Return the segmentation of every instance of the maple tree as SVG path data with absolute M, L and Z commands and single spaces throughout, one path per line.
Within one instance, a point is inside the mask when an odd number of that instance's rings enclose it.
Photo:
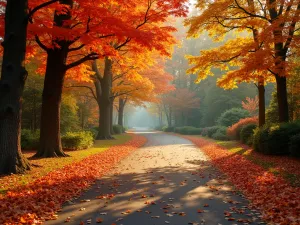
M 120 40 L 113 39 L 111 46 L 116 50 L 117 54 L 121 51 L 127 51 L 133 54 L 140 54 L 147 50 L 156 50 L 160 54 L 170 56 L 170 46 L 176 43 L 172 33 L 176 29 L 171 26 L 163 25 L 170 16 L 185 16 L 188 8 L 184 5 L 185 1 L 155 1 L 149 0 L 140 3 L 135 14 L 135 19 L 127 22 L 139 32 L 148 34 L 138 39 L 134 39 L 129 36 Z M 101 85 L 101 95 L 99 95 L 100 115 L 99 130 L 98 139 L 111 139 L 112 112 L 113 106 L 113 102 L 111 96 L 113 69 L 113 59 L 106 57 L 103 66 L 103 76 L 100 75 L 98 67 L 94 64 L 93 69 L 97 76 L 96 76 L 99 88 Z M 119 53 L 116 57 L 122 57 Z
M 272 74 L 277 83 L 277 97 L 280 121 L 284 122 L 288 121 L 288 112 L 286 83 L 287 75 L 289 50 L 296 46 L 298 40 L 295 36 L 295 31 L 298 24 L 300 3 L 297 1 L 278 1 L 274 0 L 266 1 L 253 1 L 225 0 L 213 2 L 203 0 L 198 2 L 197 8 L 204 9 L 200 16 L 196 16 L 187 21 L 190 26 L 189 35 L 192 36 L 207 30 L 216 40 L 220 40 L 225 34 L 234 29 L 238 31 L 250 31 L 253 38 L 246 38 L 243 32 L 243 36 L 229 41 L 219 49 L 222 53 L 215 55 L 211 52 L 205 53 L 207 57 L 211 56 L 206 62 L 206 66 L 202 67 L 201 63 L 204 58 L 200 57 L 190 58 L 190 62 L 196 65 L 189 71 L 194 72 L 200 72 L 199 76 L 199 80 L 205 78 L 209 73 L 209 62 L 214 62 L 222 69 L 226 70 L 229 67 L 223 63 L 227 63 L 231 66 L 238 66 L 241 68 L 232 72 L 228 72 L 224 79 L 219 80 L 219 84 L 228 87 L 232 86 L 236 82 L 244 81 L 249 82 L 254 75 L 259 83 L 266 82 L 266 79 L 262 81 L 258 78 L 269 78 L 268 74 Z M 226 48 L 228 52 L 225 52 Z
M 243 100 L 242 103 L 242 107 L 246 110 L 253 116 L 257 114 L 258 105 L 259 103 L 258 96 L 255 96 L 255 98 L 251 98 L 247 97 L 245 103 Z
M 177 1 L 167 4 L 161 1 L 146 1 L 138 6 L 135 1 L 125 2 L 108 2 L 98 0 L 99 5 L 89 1 L 59 1 L 59 6 L 50 10 L 44 12 L 38 17 L 33 17 L 30 33 L 39 45 L 47 54 L 42 113 L 40 147 L 36 156 L 52 157 L 50 156 L 65 156 L 61 148 L 60 139 L 59 115 L 60 101 L 64 79 L 66 72 L 74 67 L 81 68 L 85 66 L 78 66 L 88 60 L 92 60 L 100 56 L 104 57 L 106 67 L 102 82 L 102 93 L 108 93 L 105 89 L 110 89 L 109 84 L 109 80 L 104 78 L 111 76 L 105 74 L 110 73 L 111 61 L 110 57 L 116 55 L 118 50 L 131 41 L 135 41 L 139 46 L 143 45 L 149 48 L 159 48 L 164 53 L 165 51 L 162 44 L 157 39 L 160 33 L 167 35 L 166 38 L 171 40 L 172 36 L 167 34 L 174 29 L 166 26 L 157 26 L 156 29 L 138 29 L 146 24 L 150 20 L 157 24 L 166 20 L 169 15 L 183 15 L 186 9 L 182 1 Z M 105 114 L 108 114 L 107 107 L 101 107 L 102 118 L 106 118 Z M 152 46 L 150 46 L 151 42 L 145 42 L 146 35 L 152 37 Z M 103 94 L 99 98 L 107 98 L 101 103 L 109 101 L 108 95 Z M 156 10 L 162 10 L 163 8 L 165 12 L 156 14 Z M 107 120 L 107 118 L 100 123 L 104 126 Z M 78 58 L 82 53 L 85 56 Z M 160 27 L 163 32 L 158 32 Z M 37 29 L 42 25 L 43 29 Z M 105 138 L 106 135 L 100 135 Z
M 1 1 L 0 9 L 6 9 L 4 14 L 2 10 L 0 27 L 2 37 L 4 37 L 2 44 L 3 48 L 3 59 L 0 86 L 0 141 L 0 174 L 7 173 L 21 173 L 30 168 L 30 167 L 26 159 L 21 155 L 20 142 L 22 96 L 25 82 L 28 74 L 24 66 L 26 47 L 27 29 L 28 23 L 31 19 L 39 10 L 48 6 L 56 2 L 55 0 L 44 2 L 34 1 L 34 6 L 28 6 L 28 1 L 22 0 L 17 0 L 15 1 Z
M 113 79 L 113 90 L 112 88 L 113 95 L 117 97 L 119 102 L 117 107 L 118 113 L 118 124 L 123 126 L 123 118 L 124 108 L 127 102 L 133 105 L 144 105 L 145 102 L 159 102 L 160 95 L 165 94 L 175 89 L 171 82 L 174 78 L 166 72 L 164 59 L 150 53 L 148 63 L 144 63 L 145 59 L 140 57 L 140 63 L 138 64 L 136 60 L 128 59 L 134 63 L 135 67 L 131 66 L 129 70 L 125 68 L 125 72 L 115 76 Z M 130 65 L 127 63 L 124 64 L 128 67 Z
M 172 128 L 172 116 L 174 113 L 178 114 L 181 118 L 182 120 L 186 120 L 191 109 L 199 108 L 200 104 L 200 98 L 198 98 L 194 92 L 188 89 L 184 88 L 179 88 L 174 91 L 164 96 L 163 97 L 162 101 L 164 109 L 165 114 L 168 122 L 168 126 Z

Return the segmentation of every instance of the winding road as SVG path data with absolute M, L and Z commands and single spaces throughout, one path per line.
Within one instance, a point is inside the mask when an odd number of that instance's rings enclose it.
M 140 132 L 139 134 L 147 137 L 148 141 L 145 146 L 137 150 L 124 160 L 108 174 L 99 180 L 79 198 L 65 204 L 57 220 L 45 222 L 48 224 L 62 224 L 67 220 L 68 224 L 77 225 L 81 224 L 128 225 L 161 225 L 168 224 L 172 225 L 199 224 L 217 225 L 240 224 L 263 224 L 260 220 L 261 215 L 257 211 L 248 209 L 248 201 L 238 192 L 233 189 L 224 176 L 215 168 L 211 164 L 207 157 L 195 146 L 189 141 L 180 137 L 158 132 Z

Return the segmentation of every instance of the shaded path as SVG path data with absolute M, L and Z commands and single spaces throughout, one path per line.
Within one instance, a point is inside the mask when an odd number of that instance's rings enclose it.
M 65 205 L 57 220 L 48 222 L 45 224 L 62 224 L 69 216 L 70 224 L 80 224 L 81 220 L 85 224 L 96 224 L 103 220 L 102 224 L 109 225 L 113 224 L 122 225 L 156 225 L 171 224 L 175 225 L 194 224 L 224 225 L 229 224 L 247 224 L 248 220 L 255 221 L 250 224 L 259 224 L 259 212 L 247 210 L 247 201 L 230 188 L 225 179 L 210 163 L 202 152 L 189 141 L 179 137 L 161 133 L 140 133 L 148 138 L 147 144 L 124 160 L 109 174 L 100 180 L 80 198 Z

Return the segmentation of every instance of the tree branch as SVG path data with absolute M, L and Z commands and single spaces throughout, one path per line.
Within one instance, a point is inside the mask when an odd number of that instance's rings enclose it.
M 90 60 L 94 60 L 99 58 L 99 54 L 95 53 L 91 53 L 82 58 L 76 61 L 65 66 L 66 71 L 67 70 L 71 68 L 75 67 L 85 62 Z
M 44 7 L 48 6 L 54 3 L 60 1 L 58 0 L 50 0 L 50 1 L 43 3 L 39 5 L 32 9 L 31 8 L 28 15 L 28 19 L 31 24 L 33 22 L 32 19 L 33 16 L 35 12 L 36 12 Z
M 80 85 L 74 85 L 70 86 L 65 86 L 65 88 L 85 88 L 89 89 L 95 100 L 98 101 L 97 95 L 95 93 L 93 89 L 94 88 L 88 87 L 90 86 Z
M 47 46 L 43 44 L 37 35 L 35 35 L 35 39 L 36 43 L 45 51 L 48 52 L 50 50 Z

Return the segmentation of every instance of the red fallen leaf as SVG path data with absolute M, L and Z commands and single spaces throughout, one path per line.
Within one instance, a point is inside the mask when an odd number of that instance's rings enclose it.
M 103 219 L 101 218 L 97 218 L 96 221 L 96 223 L 102 223 L 103 221 Z
M 142 195 L 141 198 L 147 198 L 147 195 Z
M 226 217 L 230 217 L 231 215 L 231 213 L 230 213 L 226 211 L 225 210 L 224 214 Z
M 206 207 L 209 207 L 209 204 L 205 204 L 202 206 Z
M 84 225 L 84 222 L 82 221 L 81 220 L 80 225 Z
M 205 211 L 200 209 L 199 209 L 198 208 L 197 213 L 203 213 Z
M 178 215 L 181 216 L 186 216 L 186 213 L 184 212 L 179 212 Z
M 229 221 L 235 221 L 235 218 L 229 217 L 231 218 L 226 219 Z

